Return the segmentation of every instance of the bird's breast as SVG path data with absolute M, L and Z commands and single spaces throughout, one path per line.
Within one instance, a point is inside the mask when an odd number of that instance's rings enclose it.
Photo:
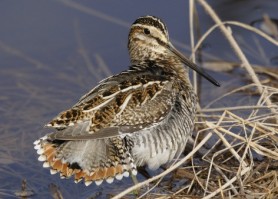
M 132 153 L 137 166 L 149 165 L 147 166 L 151 169 L 156 169 L 160 166 L 172 160 L 177 156 L 183 151 L 188 139 L 192 132 L 194 125 L 194 120 L 196 109 L 196 97 L 194 93 L 190 91 L 184 96 L 181 94 L 177 94 L 176 98 L 175 103 L 172 109 L 164 120 L 148 128 L 143 129 L 133 135 L 132 138 L 134 145 L 132 149 Z

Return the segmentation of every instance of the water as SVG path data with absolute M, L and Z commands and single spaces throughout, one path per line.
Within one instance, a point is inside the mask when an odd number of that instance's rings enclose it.
M 36 153 L 33 149 L 33 141 L 50 131 L 42 127 L 60 112 L 72 106 L 80 97 L 94 86 L 104 77 L 121 71 L 127 68 L 129 64 L 127 45 L 128 26 L 139 16 L 149 14 L 161 17 L 167 25 L 171 37 L 182 51 L 188 54 L 189 35 L 188 14 L 188 1 L 178 1 L 174 3 L 165 0 L 157 2 L 144 0 L 139 2 L 132 2 L 128 0 L 107 2 L 101 0 L 91 1 L 82 0 L 78 1 L 54 0 L 45 1 L 27 0 L 23 1 L 5 0 L 0 2 L 0 23 L 1 27 L 0 36 L 0 93 L 0 130 L 0 198 L 14 198 L 14 192 L 20 189 L 22 179 L 26 179 L 28 187 L 36 194 L 31 198 L 51 198 L 48 186 L 52 183 L 57 184 L 65 198 L 87 198 L 91 196 L 98 198 L 106 198 L 123 190 L 133 184 L 130 179 L 108 185 L 107 183 L 100 187 L 92 185 L 88 188 L 81 183 L 76 185 L 72 180 L 60 180 L 58 175 L 51 176 L 48 170 L 42 168 L 42 164 L 38 162 Z M 277 8 L 275 1 L 255 1 L 221 1 L 229 4 L 212 2 L 221 18 L 228 20 L 239 20 L 250 24 L 261 19 L 261 13 L 269 13 L 271 18 L 278 19 Z M 277 65 L 277 48 L 256 36 L 249 37 L 250 32 L 236 28 L 235 34 L 242 39 L 244 45 L 256 49 L 253 38 L 258 39 L 267 57 L 259 58 L 246 48 L 247 53 L 252 62 L 262 64 Z M 231 49 L 227 49 L 227 43 L 225 39 L 218 39 L 222 34 L 218 31 L 206 40 L 207 48 L 202 49 L 206 54 L 205 59 L 220 59 L 233 61 L 237 60 Z M 209 72 L 227 87 L 221 90 L 217 90 L 213 93 L 203 92 L 202 98 L 204 104 L 232 87 L 224 81 L 234 82 L 233 87 L 243 83 L 241 77 L 234 79 L 233 75 Z M 208 16 L 198 7 L 203 31 L 212 24 Z M 205 90 L 216 89 L 204 81 Z M 243 11 L 243 8 L 251 11 Z M 276 60 L 273 64 L 270 60 Z

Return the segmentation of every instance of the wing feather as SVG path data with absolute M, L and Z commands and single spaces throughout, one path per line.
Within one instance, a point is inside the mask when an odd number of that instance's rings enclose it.
M 137 71 L 127 76 L 125 72 L 109 78 L 102 82 L 88 93 L 81 98 L 77 104 L 70 109 L 61 113 L 46 126 L 57 128 L 56 132 L 50 135 L 50 139 L 69 140 L 76 140 L 97 139 L 116 136 L 122 134 L 135 132 L 142 128 L 145 128 L 163 120 L 171 110 L 174 103 L 174 99 L 175 89 L 169 75 L 158 75 L 151 72 L 140 72 Z

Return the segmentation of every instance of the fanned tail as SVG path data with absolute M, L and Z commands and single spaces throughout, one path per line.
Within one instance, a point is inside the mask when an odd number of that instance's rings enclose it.
M 49 140 L 47 136 L 44 136 L 34 142 L 35 148 L 40 156 L 39 156 L 38 160 L 43 162 L 43 167 L 50 168 L 50 173 L 53 174 L 60 173 L 60 178 L 69 178 L 74 175 L 74 181 L 77 183 L 83 180 L 86 186 L 90 185 L 94 181 L 96 185 L 100 185 L 104 180 L 109 183 L 113 183 L 114 179 L 120 180 L 124 177 L 128 177 L 130 172 L 136 176 L 137 172 L 136 166 L 129 152 L 126 148 L 122 139 L 120 138 L 112 138 L 105 140 L 94 140 L 72 141 Z

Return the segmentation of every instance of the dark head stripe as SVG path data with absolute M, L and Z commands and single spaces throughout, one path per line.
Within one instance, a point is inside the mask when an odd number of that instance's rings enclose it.
M 162 31 L 165 35 L 169 34 L 167 33 L 167 29 L 164 23 L 158 18 L 154 16 L 143 16 L 145 17 L 141 17 L 136 20 L 133 24 L 138 24 L 154 26 L 155 27 Z

